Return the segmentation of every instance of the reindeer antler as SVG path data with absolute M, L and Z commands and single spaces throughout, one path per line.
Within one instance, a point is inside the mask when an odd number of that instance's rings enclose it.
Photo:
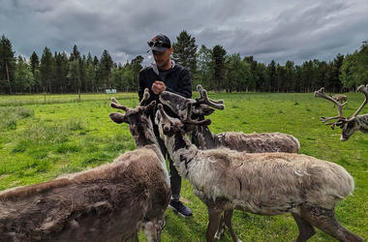
M 110 113 L 110 115 L 109 115 L 112 121 L 119 124 L 124 122 L 126 123 L 128 122 L 125 114 L 119 113 Z M 126 112 L 130 109 L 122 105 L 118 102 L 116 98 L 112 97 L 110 106 L 114 108 L 122 110 Z
M 147 88 L 145 88 L 142 100 L 141 100 L 139 105 L 142 106 L 144 106 L 145 103 L 150 97 L 149 89 Z
M 368 83 L 366 86 L 362 85 L 357 88 L 357 92 L 361 92 L 365 95 L 365 99 L 361 105 L 354 113 L 351 118 L 351 119 L 356 117 L 368 102 Z
M 126 112 L 130 109 L 122 105 L 118 102 L 116 98 L 112 97 L 111 99 L 111 103 L 110 106 L 114 108 L 122 110 Z
M 345 116 L 344 118 L 342 112 L 343 107 L 348 103 L 346 102 L 345 102 L 341 104 L 337 101 L 324 93 L 324 87 L 323 87 L 319 90 L 314 92 L 314 96 L 317 97 L 323 98 L 332 102 L 337 106 L 338 110 L 338 116 L 328 117 L 321 117 L 321 121 L 327 125 L 330 125 L 333 130 L 336 124 L 337 125 L 342 122 L 340 121 L 346 120 Z M 327 121 L 337 119 L 337 121 L 335 122 L 330 123 L 326 123 Z
M 196 99 L 197 103 L 202 104 L 206 104 L 211 107 L 221 110 L 225 109 L 224 108 L 224 101 L 222 100 L 217 100 L 217 101 L 209 99 L 207 93 L 207 92 L 200 84 L 198 85 L 197 86 L 197 91 L 199 92 L 200 96 L 201 97 Z
M 183 120 L 180 121 L 184 124 L 205 125 L 209 125 L 211 124 L 211 120 L 209 119 L 199 121 L 197 120 L 192 120 L 191 117 L 192 108 L 192 104 L 189 104 L 187 108 L 188 109 L 188 113 L 187 117 Z M 161 113 L 166 119 L 170 119 L 168 114 L 165 112 L 162 104 L 158 104 L 158 108 Z
M 202 125 L 206 125 L 206 126 L 211 124 L 211 120 L 210 119 L 200 120 L 201 121 L 197 120 L 193 120 L 191 119 L 193 108 L 192 110 L 192 105 L 194 104 L 189 103 L 187 107 L 188 114 L 186 119 L 182 121 L 187 124 Z

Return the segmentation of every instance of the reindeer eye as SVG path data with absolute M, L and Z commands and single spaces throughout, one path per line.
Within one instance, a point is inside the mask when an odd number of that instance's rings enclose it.
M 350 122 L 347 124 L 347 128 L 351 129 L 352 128 L 356 125 L 352 122 Z

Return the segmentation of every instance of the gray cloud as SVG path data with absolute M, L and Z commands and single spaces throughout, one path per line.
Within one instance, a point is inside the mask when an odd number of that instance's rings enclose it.
M 252 55 L 258 60 L 267 63 L 273 59 L 282 63 L 289 59 L 299 63 L 305 60 L 316 58 L 330 60 L 338 53 L 351 53 L 359 47 L 362 41 L 368 39 L 368 1 L 364 0 L 343 1 L 339 0 L 324 1 L 314 0 L 304 1 L 284 0 L 274 1 L 270 0 L 254 1 L 225 0 L 221 1 L 201 1 L 143 0 L 139 1 L 57 0 L 0 0 L 0 32 L 4 33 L 12 42 L 18 54 L 29 56 L 34 50 L 41 56 L 43 48 L 47 46 L 53 51 L 65 51 L 70 52 L 74 44 L 77 44 L 81 52 L 87 54 L 89 50 L 94 55 L 100 56 L 106 48 L 117 62 L 124 62 L 133 58 L 137 55 L 142 55 L 148 58 L 146 41 L 157 33 L 165 33 L 173 40 L 184 29 L 195 37 L 198 45 L 205 44 L 208 48 L 218 44 L 224 46 L 228 53 L 239 53 L 243 56 Z

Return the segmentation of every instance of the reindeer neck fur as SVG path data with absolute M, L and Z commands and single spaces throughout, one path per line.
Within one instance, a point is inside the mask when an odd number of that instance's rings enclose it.
M 216 148 L 220 146 L 220 141 L 218 137 L 212 133 L 208 127 L 206 126 L 197 126 L 193 132 L 192 133 L 192 138 L 193 144 L 197 146 L 200 149 L 211 149 Z
M 173 160 L 176 168 L 181 176 L 187 176 L 190 168 L 192 166 L 191 161 L 194 159 L 198 152 L 198 148 L 194 145 L 192 145 L 188 138 L 182 132 L 178 132 L 170 136 L 163 136 L 166 147 L 170 156 Z
M 358 115 L 356 118 L 357 123 L 358 121 L 358 125 L 360 129 L 359 130 L 364 133 L 368 133 L 368 114 L 363 114 L 365 115 Z
M 143 147 L 147 145 L 155 145 L 159 146 L 158 143 L 157 139 L 153 131 L 153 125 L 151 120 L 149 116 L 145 116 L 140 120 L 139 120 L 134 124 L 130 125 L 130 129 L 135 141 L 137 147 Z
M 145 148 L 153 150 L 156 154 L 159 159 L 162 166 L 163 171 L 165 172 L 165 176 L 168 184 L 170 184 L 168 171 L 166 163 L 166 160 L 162 153 L 157 139 L 154 133 L 153 129 L 153 125 L 151 120 L 149 116 L 144 116 L 141 121 L 134 125 L 130 125 L 131 132 L 133 135 L 137 148 Z
M 195 127 L 194 131 L 190 134 L 192 135 L 192 140 L 193 144 L 197 146 L 198 148 L 203 150 L 207 149 L 211 149 L 219 147 L 221 143 L 220 139 L 216 135 L 211 132 L 208 126 L 195 126 Z M 205 120 L 205 116 L 201 116 L 198 120 Z

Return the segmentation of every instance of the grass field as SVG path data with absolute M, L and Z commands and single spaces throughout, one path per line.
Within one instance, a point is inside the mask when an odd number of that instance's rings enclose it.
M 135 149 L 135 145 L 126 124 L 120 126 L 110 121 L 108 114 L 113 111 L 109 106 L 110 95 L 82 95 L 81 102 L 77 102 L 78 95 L 52 95 L 0 96 L 0 190 L 22 185 L 32 184 L 52 179 L 62 174 L 76 172 L 108 162 L 112 162 L 115 157 L 126 151 Z M 368 235 L 368 136 L 357 132 L 346 142 L 339 141 L 340 129 L 332 130 L 319 121 L 320 116 L 331 116 L 337 114 L 332 104 L 320 99 L 314 98 L 312 94 L 275 94 L 253 93 L 220 94 L 210 93 L 211 98 L 223 98 L 227 108 L 223 111 L 216 111 L 211 117 L 213 122 L 211 128 L 213 132 L 235 131 L 252 132 L 282 132 L 291 134 L 298 138 L 301 143 L 301 153 L 337 163 L 345 167 L 355 179 L 356 187 L 354 194 L 338 204 L 336 211 L 338 220 L 350 230 L 367 239 Z M 233 221 L 236 234 L 244 241 L 293 241 L 297 236 L 297 228 L 291 215 L 268 217 L 236 212 Z M 162 236 L 162 241 L 204 241 L 207 222 L 207 209 L 193 194 L 189 183 L 184 181 L 182 189 L 182 200 L 194 211 L 194 216 L 189 219 L 180 218 L 171 211 L 167 211 L 167 224 Z M 344 110 L 347 115 L 353 113 L 363 100 L 362 94 L 348 93 L 349 103 Z M 129 107 L 134 107 L 138 104 L 137 93 L 119 93 L 114 95 L 123 104 Z M 335 241 L 330 237 L 318 231 L 311 241 Z M 228 232 L 221 241 L 231 241 Z M 362 112 L 368 113 L 368 106 Z

